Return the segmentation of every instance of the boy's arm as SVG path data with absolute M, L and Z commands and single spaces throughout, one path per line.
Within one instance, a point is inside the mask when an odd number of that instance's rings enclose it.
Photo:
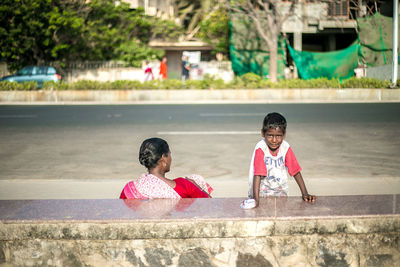
M 301 191 L 302 195 L 302 199 L 307 202 L 315 202 L 316 200 L 316 196 L 314 195 L 309 195 L 306 188 L 304 181 L 302 177 L 301 172 L 299 172 L 295 174 L 294 177 Z
M 189 72 L 190 70 L 190 65 L 187 61 L 185 65 L 184 64 L 184 68 L 186 68 Z
M 256 202 L 256 206 L 254 207 L 258 207 L 259 203 L 259 194 L 260 186 L 261 176 L 257 175 L 254 175 L 253 180 L 253 196 Z

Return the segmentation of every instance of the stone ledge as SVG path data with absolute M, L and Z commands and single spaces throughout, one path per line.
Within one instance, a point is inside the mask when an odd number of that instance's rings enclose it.
M 238 205 L 244 198 L 164 200 L 160 199 L 147 201 L 133 200 L 128 201 L 118 200 L 0 200 L 0 266 L 221 266 L 400 266 L 400 195 L 363 196 L 341 196 L 319 197 L 315 204 L 304 203 L 299 197 L 275 198 L 262 199 L 259 208 L 252 210 L 241 210 Z
M 188 199 L 174 200 L 160 199 L 144 201 L 140 200 L 31 200 L 0 200 L 0 240 L 19 240 L 40 238 L 62 240 L 60 239 L 105 240 L 149 239 L 220 238 L 241 238 L 267 236 L 298 235 L 356 234 L 379 233 L 400 233 L 400 195 L 369 195 L 367 196 L 331 196 L 319 197 L 315 204 L 305 203 L 298 197 L 272 198 L 262 199 L 259 208 L 251 210 L 243 210 L 238 207 L 243 198 L 209 199 Z
M 106 199 L 72 199 L 26 200 L 0 200 L 0 223 L 23 222 L 45 223 L 64 222 L 141 222 L 155 221 L 160 222 L 190 220 L 202 221 L 217 220 L 271 220 L 311 219 L 370 218 L 384 216 L 400 216 L 400 195 L 370 195 L 320 196 L 316 203 L 306 203 L 299 197 L 276 197 L 264 198 L 260 200 L 260 208 L 248 210 L 240 209 L 239 205 L 244 198 L 183 199 L 177 200 L 172 199 L 134 200 Z

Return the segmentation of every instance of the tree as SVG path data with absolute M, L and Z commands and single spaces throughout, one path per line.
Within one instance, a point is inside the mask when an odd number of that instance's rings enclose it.
M 118 59 L 123 60 L 134 66 L 140 66 L 142 61 L 157 56 L 158 52 L 152 49 L 148 48 L 147 44 L 150 39 L 152 34 L 151 30 L 153 23 L 153 19 L 145 15 L 142 8 L 134 10 L 130 9 L 128 4 L 124 3 L 117 5 L 115 1 L 111 0 L 93 0 L 87 4 L 90 11 L 86 14 L 82 38 L 86 48 L 81 53 L 80 60 L 114 60 Z
M 278 57 L 278 42 L 281 32 L 283 23 L 287 20 L 288 17 L 294 14 L 295 7 L 299 0 L 291 0 L 288 7 L 282 4 L 280 0 L 232 0 L 230 4 L 230 9 L 236 13 L 245 15 L 252 19 L 258 34 L 267 45 L 270 54 L 269 67 L 269 78 L 272 82 L 276 82 L 278 77 L 278 69 L 277 65 Z
M 200 21 L 204 14 L 208 13 L 212 9 L 212 4 L 216 0 L 176 0 L 177 10 L 178 8 L 179 20 L 181 25 L 185 27 L 188 33 L 194 30 Z
M 14 0 L 3 0 L 0 6 L 0 48 L 1 60 L 7 61 L 10 69 L 15 70 L 25 65 L 50 64 L 62 67 L 71 62 L 93 60 L 97 61 L 104 60 L 127 60 L 131 66 L 140 66 L 143 60 L 161 56 L 160 52 L 149 48 L 147 44 L 151 37 L 155 35 L 152 31 L 153 25 L 157 24 L 158 38 L 163 38 L 167 36 L 173 36 L 175 29 L 171 22 L 163 29 L 162 24 L 158 18 L 146 16 L 143 9 L 130 9 L 128 3 L 112 0 L 26 0 L 22 1 Z
M 196 36 L 197 36 L 204 41 L 210 44 L 214 47 L 213 53 L 217 53 L 228 54 L 229 48 L 229 19 L 228 10 L 223 7 L 224 6 L 220 6 L 206 16 L 199 24 L 199 30 Z
M 200 39 L 214 46 L 213 52 L 227 54 L 229 45 L 229 14 L 228 16 L 229 11 L 226 7 L 227 0 L 176 0 L 176 4 L 179 16 L 179 20 L 186 33 L 185 40 Z
M 68 48 L 70 44 L 68 42 L 64 43 L 62 39 L 71 40 L 79 34 L 83 21 L 76 13 L 72 12 L 70 4 L 65 4 L 61 1 L 49 1 L 31 0 L 21 1 L 3 0 L 0 9 L 0 37 L 1 57 L 9 63 L 12 70 L 28 64 L 42 64 L 53 60 L 58 57 L 60 52 L 64 49 Z M 68 33 L 68 37 L 64 36 Z

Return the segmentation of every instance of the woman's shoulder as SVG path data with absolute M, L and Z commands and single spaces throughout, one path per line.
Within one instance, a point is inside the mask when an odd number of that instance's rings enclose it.
M 199 186 L 195 184 L 195 181 L 192 181 L 186 178 L 180 177 L 173 180 L 176 182 L 175 192 L 176 191 L 182 196 L 180 197 L 189 198 L 207 198 L 208 196 Z
M 179 185 L 191 183 L 190 181 L 182 177 L 177 177 L 179 178 L 175 178 L 174 180 L 178 186 L 179 183 Z
M 174 180 L 176 184 L 175 190 L 176 189 L 183 189 L 187 191 L 192 191 L 199 188 L 194 183 L 194 182 L 186 178 L 180 177 L 179 177 L 175 179 Z

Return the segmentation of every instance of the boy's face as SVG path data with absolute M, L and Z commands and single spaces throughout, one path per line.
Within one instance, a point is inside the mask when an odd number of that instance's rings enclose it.
M 276 152 L 278 150 L 284 139 L 285 135 L 281 129 L 280 128 L 276 128 L 274 129 L 268 129 L 265 133 L 265 135 L 263 131 L 262 134 L 263 138 L 264 137 L 267 144 L 269 148 L 272 152 Z

